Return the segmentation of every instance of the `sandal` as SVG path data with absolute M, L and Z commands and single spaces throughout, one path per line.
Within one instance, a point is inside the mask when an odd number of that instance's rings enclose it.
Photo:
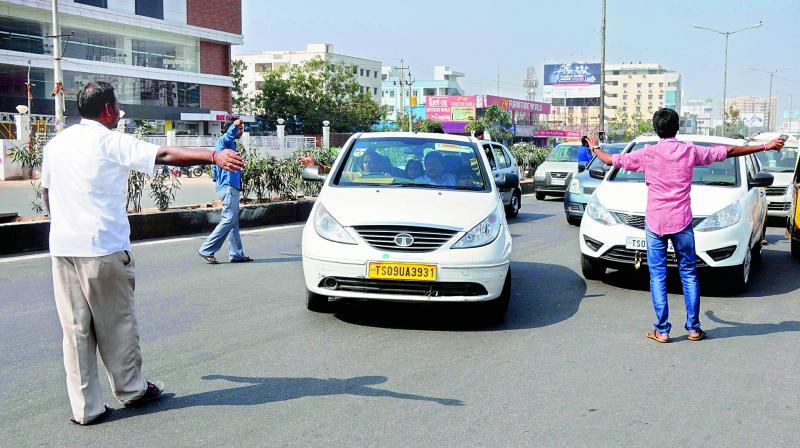
M 688 340 L 693 341 L 700 341 L 707 338 L 707 334 L 701 329 L 699 329 L 695 331 L 696 335 L 697 336 L 692 336 L 691 332 L 688 337 Z
M 646 337 L 660 343 L 668 343 L 669 341 L 669 336 L 659 332 L 657 330 L 654 330 L 647 332 Z M 660 335 L 667 336 L 666 340 L 661 339 L 659 336 L 662 336 Z
M 240 259 L 231 259 L 230 262 L 233 263 L 242 263 L 251 262 L 254 260 L 248 256 L 246 256 Z
M 202 258 L 209 264 L 218 264 L 219 262 L 213 255 L 209 256 L 206 256 L 202 254 L 197 254 Z

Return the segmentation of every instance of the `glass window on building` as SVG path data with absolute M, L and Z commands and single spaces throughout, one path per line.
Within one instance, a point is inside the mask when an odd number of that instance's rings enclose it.
M 22 52 L 37 54 L 45 54 L 50 52 L 51 43 L 45 41 L 44 35 L 46 34 L 43 25 L 37 22 L 22 20 L 12 17 L 4 17 L 0 16 L 0 49 L 4 50 Z
M 64 57 L 71 58 L 94 61 L 124 64 L 126 63 L 126 53 L 120 38 L 119 44 L 116 36 L 112 35 L 88 30 L 65 27 L 62 27 L 62 33 L 70 35 L 69 39 L 64 46 Z
M 662 88 L 664 87 L 664 83 L 662 81 L 660 84 L 659 82 L 659 87 Z
M 623 88 L 627 88 L 628 87 L 628 83 L 623 83 Z
M 137 15 L 149 17 L 163 20 L 164 16 L 163 0 L 135 0 L 135 14 Z
M 355 65 L 353 65 L 352 68 L 352 72 L 354 75 L 358 74 L 358 67 Z
M 134 39 L 132 42 L 132 59 L 133 65 L 147 67 L 197 72 L 197 54 L 195 47 L 184 45 L 174 44 L 167 42 Z
M 637 88 L 641 88 L 642 86 L 642 84 L 641 83 L 637 83 L 636 86 Z
M 373 89 L 373 94 L 376 95 L 378 94 L 378 89 L 379 88 L 375 87 Z
M 651 88 L 652 88 L 654 84 L 652 83 L 648 83 L 648 87 Z
M 103 8 L 107 8 L 107 0 L 75 0 L 75 4 L 76 3 L 92 6 Z
M 623 101 L 627 101 L 628 97 L 628 95 L 623 95 Z
M 434 88 L 423 88 L 423 96 L 435 96 L 436 94 L 436 89 Z

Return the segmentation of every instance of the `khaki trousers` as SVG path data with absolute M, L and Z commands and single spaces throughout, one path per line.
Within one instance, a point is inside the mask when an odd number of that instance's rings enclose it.
M 113 392 L 123 404 L 144 395 L 146 384 L 141 372 L 141 359 L 136 318 L 134 311 L 134 290 L 135 286 L 134 261 L 129 251 L 121 251 L 106 256 L 98 257 L 52 257 L 52 265 L 55 300 L 63 332 L 63 350 L 67 387 L 73 415 L 81 423 L 89 421 L 104 412 L 104 403 L 98 377 L 96 353 L 98 349 L 106 367 Z

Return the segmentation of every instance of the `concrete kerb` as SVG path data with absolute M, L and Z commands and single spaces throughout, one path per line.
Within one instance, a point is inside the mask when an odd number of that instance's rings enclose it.
M 222 208 L 196 208 L 132 214 L 129 215 L 132 241 L 208 233 L 219 223 Z M 303 199 L 296 201 L 276 202 L 257 204 L 248 204 L 240 206 L 240 228 L 286 224 L 305 221 L 310 214 L 314 201 L 310 199 Z M 0 255 L 8 255 L 49 250 L 49 221 L 15 223 L 0 224 Z

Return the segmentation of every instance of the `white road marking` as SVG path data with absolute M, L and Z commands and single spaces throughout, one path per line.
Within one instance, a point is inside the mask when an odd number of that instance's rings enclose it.
M 149 246 L 196 240 L 202 240 L 206 238 L 206 236 L 194 236 L 190 237 L 183 237 L 133 243 L 132 247 Z M 288 225 L 260 228 L 240 231 L 240 234 L 245 235 L 270 232 L 275 231 L 300 227 L 301 227 L 305 224 L 292 224 Z M 9 263 L 17 261 L 23 261 L 50 257 L 50 253 L 36 253 L 36 254 L 17 256 L 14 257 L 0 258 L 0 264 L 5 263 Z

